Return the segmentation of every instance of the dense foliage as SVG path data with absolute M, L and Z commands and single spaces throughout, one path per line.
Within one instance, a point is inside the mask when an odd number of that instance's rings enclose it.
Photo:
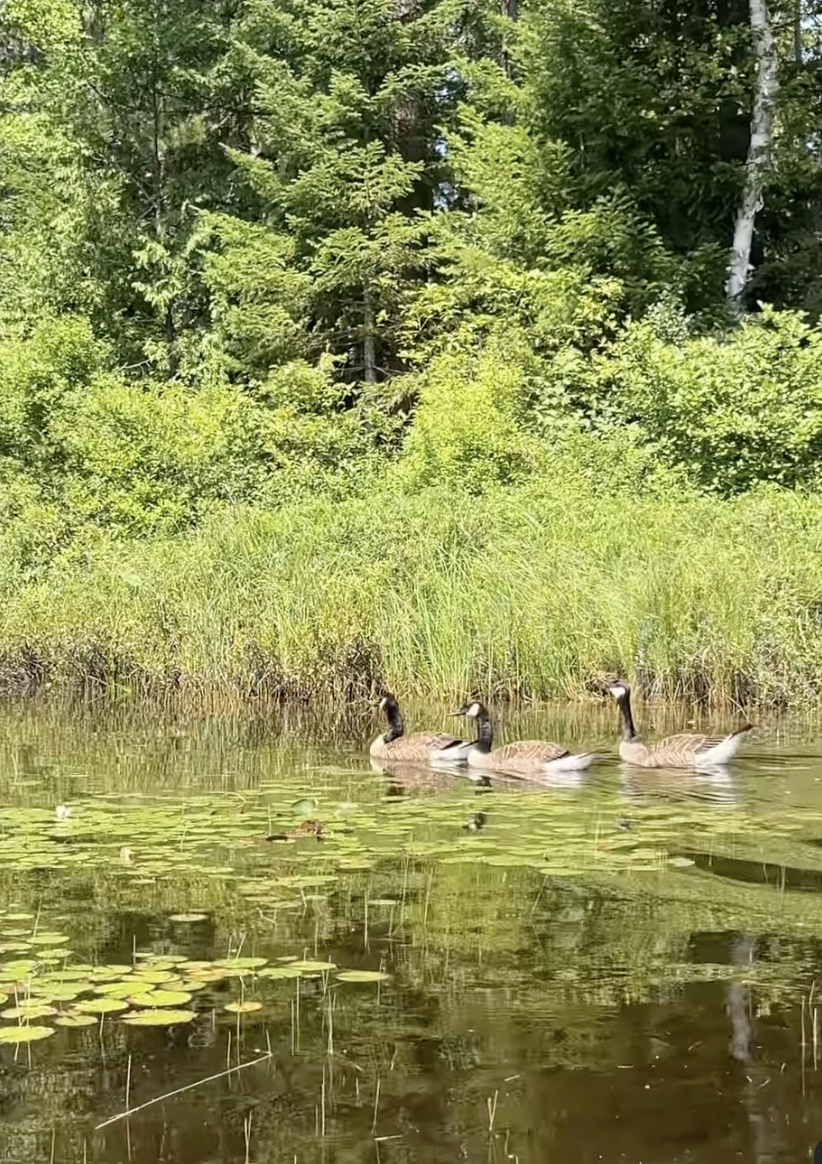
M 757 221 L 744 319 L 728 312 L 723 283 L 745 176 L 756 68 L 747 0 L 583 0 L 189 0 L 7 0 L 0 10 L 0 504 L 7 593 L 26 583 L 46 595 L 72 569 L 78 582 L 123 540 L 184 537 L 237 504 L 270 512 L 319 495 L 330 504 L 362 500 L 378 523 L 423 490 L 440 486 L 482 508 L 489 490 L 508 489 L 517 507 L 558 470 L 568 489 L 623 491 L 626 505 L 712 494 L 714 506 L 763 485 L 816 490 L 822 446 L 822 250 L 818 225 L 822 208 L 819 0 L 775 0 L 770 9 L 781 70 L 772 159 Z M 630 651 L 611 662 L 635 669 L 637 653 Z

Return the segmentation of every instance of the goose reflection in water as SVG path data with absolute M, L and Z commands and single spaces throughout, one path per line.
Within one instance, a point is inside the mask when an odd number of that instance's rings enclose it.
M 718 805 L 731 806 L 739 803 L 738 789 L 733 776 L 725 766 L 702 770 L 686 775 L 680 770 L 638 770 L 632 765 L 622 763 L 620 767 L 620 790 L 624 795 L 632 797 L 658 797 L 676 800 L 696 801 Z

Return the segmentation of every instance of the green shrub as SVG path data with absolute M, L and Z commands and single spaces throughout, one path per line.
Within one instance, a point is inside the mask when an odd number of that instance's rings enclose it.
M 818 485 L 822 450 L 822 329 L 808 326 L 797 313 L 764 311 L 761 316 L 748 318 L 723 341 L 710 337 L 687 338 L 675 343 L 660 337 L 651 319 L 630 325 L 619 342 L 580 373 L 575 389 L 611 424 L 637 423 L 667 463 L 684 467 L 699 487 L 725 495 L 740 493 L 763 481 L 791 487 Z
M 161 386 L 125 384 L 111 377 L 99 377 L 90 388 L 67 394 L 52 417 L 49 433 L 53 445 L 60 448 L 66 474 L 63 484 L 70 509 L 86 518 L 141 534 L 156 528 L 187 526 L 215 501 L 244 502 L 254 497 L 260 483 L 263 448 L 260 433 L 266 413 L 235 388 L 214 386 L 194 392 L 173 383 Z
M 22 462 L 44 459 L 54 461 L 58 451 L 50 447 L 49 428 L 53 412 L 59 408 L 64 397 L 73 391 L 84 392 L 104 367 L 108 354 L 106 347 L 94 339 L 88 322 L 73 316 L 42 322 L 28 339 L 7 339 L 0 344 L 0 453 Z
M 530 376 L 535 358 L 512 336 L 495 335 L 480 351 L 460 350 L 439 355 L 414 381 L 419 396 L 414 419 L 406 440 L 400 474 L 402 481 L 413 489 L 446 481 L 475 493 L 493 484 L 522 480 L 544 462 L 543 448 L 528 429 L 528 411 L 531 400 Z

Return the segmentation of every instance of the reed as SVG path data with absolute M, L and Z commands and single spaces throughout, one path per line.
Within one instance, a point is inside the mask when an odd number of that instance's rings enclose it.
M 10 572 L 0 578 L 0 677 L 7 690 L 36 690 L 50 684 L 106 695 L 177 692 L 205 702 L 216 692 L 290 699 L 361 700 L 387 685 L 409 696 L 452 698 L 472 690 L 492 698 L 580 696 L 608 675 L 625 675 L 648 695 L 717 704 L 814 705 L 822 692 L 822 507 L 818 498 L 770 488 L 725 501 L 687 493 L 638 496 L 620 487 L 604 489 L 558 475 L 556 479 L 474 495 L 450 487 L 406 495 L 393 489 L 337 502 L 320 497 L 270 510 L 246 508 L 216 514 L 189 535 L 126 543 L 100 538 L 82 556 L 75 548 L 31 581 Z

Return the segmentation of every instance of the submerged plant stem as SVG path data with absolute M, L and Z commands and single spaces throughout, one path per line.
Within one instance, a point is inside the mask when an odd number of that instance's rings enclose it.
M 175 1090 L 165 1093 L 138 1106 L 124 1111 L 95 1126 L 95 1130 L 99 1130 L 145 1109 L 155 1104 L 178 1095 L 246 1068 L 268 1060 L 272 1057 L 268 1051 L 267 1053 L 247 1062 L 238 1064 L 219 1073 L 210 1076 Z

